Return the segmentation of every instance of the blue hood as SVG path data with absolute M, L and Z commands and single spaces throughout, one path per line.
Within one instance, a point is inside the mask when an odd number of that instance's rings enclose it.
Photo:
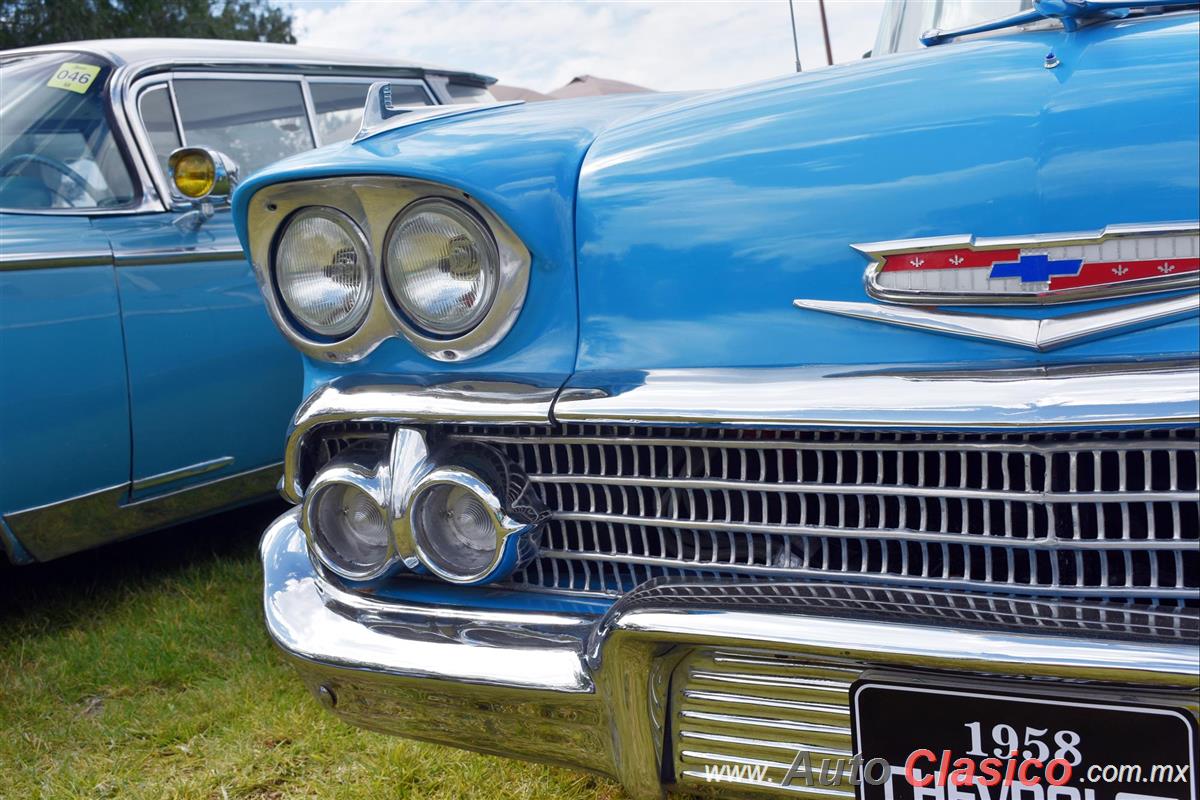
M 838 67 L 682 102 L 605 131 L 588 153 L 580 178 L 577 225 L 581 329 L 579 371 L 838 364 L 931 364 L 957 362 L 998 366 L 1195 354 L 1198 348 L 1197 321 L 1191 319 L 1040 353 L 1012 345 L 949 336 L 794 308 L 793 299 L 870 302 L 862 284 L 867 260 L 852 244 L 960 234 L 1003 236 L 1100 230 L 1107 226 L 1200 219 L 1198 16 L 1191 12 L 1095 25 L 1076 32 L 1019 32 Z M 996 312 L 1042 317 L 1096 308 L 1094 303 Z M 1055 70 L 1042 66 L 1051 49 L 1062 62 Z

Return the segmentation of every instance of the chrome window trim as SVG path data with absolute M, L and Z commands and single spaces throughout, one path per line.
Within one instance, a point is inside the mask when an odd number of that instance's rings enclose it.
M 248 233 L 251 260 L 270 315 L 287 340 L 304 353 L 319 360 L 346 363 L 362 359 L 385 340 L 399 334 L 423 354 L 436 361 L 462 361 L 478 356 L 495 346 L 511 330 L 525 302 L 531 269 L 531 254 L 517 236 L 495 213 L 466 193 L 444 185 L 413 179 L 385 176 L 349 176 L 272 184 L 261 189 L 249 200 Z M 386 237 L 394 220 L 412 201 L 430 197 L 444 198 L 467 206 L 485 221 L 498 247 L 500 280 L 491 309 L 478 325 L 462 335 L 446 338 L 431 337 L 409 323 L 391 301 L 382 278 Z M 365 319 L 354 333 L 336 341 L 314 339 L 294 325 L 279 296 L 273 269 L 274 245 L 279 227 L 294 211 L 305 206 L 329 206 L 349 215 L 367 237 L 371 259 L 381 274 L 374 276 L 372 301 Z
M 175 88 L 176 80 L 286 81 L 296 83 L 300 89 L 305 117 L 313 145 L 310 149 L 317 148 L 316 132 L 312 125 L 311 107 L 302 75 L 280 73 L 228 72 L 201 70 L 171 70 L 160 72 L 155 72 L 134 82 L 129 93 L 130 104 L 126 106 L 126 113 L 131 115 L 133 122 L 131 127 L 145 163 L 161 197 L 168 198 L 166 210 L 183 210 L 191 208 L 191 203 L 173 192 L 168 178 L 161 168 L 140 115 L 140 98 L 143 93 L 153 90 L 160 83 L 165 83 L 169 88 L 172 107 L 182 146 L 190 146 L 180 115 Z
M 8 213 L 45 216 L 119 216 L 164 211 L 166 207 L 147 167 L 143 152 L 138 146 L 134 128 L 129 121 L 140 119 L 136 112 L 136 99 L 132 100 L 134 115 L 130 116 L 129 67 L 121 64 L 118 59 L 102 50 L 55 48 L 49 48 L 37 52 L 75 52 L 88 53 L 108 60 L 114 67 L 108 83 L 110 113 L 114 124 L 112 132 L 118 147 L 127 158 L 132 169 L 130 177 L 140 197 L 135 204 L 118 208 L 75 208 L 29 209 L 0 207 L 0 213 Z
M 135 174 L 131 177 L 141 188 L 141 200 L 136 206 L 110 209 L 22 209 L 0 208 L 0 212 L 53 216 L 119 216 L 168 211 L 187 208 L 186 204 L 173 198 L 165 177 L 158 168 L 140 122 L 135 87 L 148 78 L 160 78 L 178 72 L 194 75 L 216 69 L 218 74 L 253 78 L 261 74 L 272 74 L 293 79 L 322 78 L 327 76 L 311 74 L 317 70 L 330 70 L 330 78 L 359 77 L 368 82 L 380 80 L 380 76 L 397 75 L 386 79 L 394 82 L 409 81 L 421 82 L 436 101 L 437 95 L 425 80 L 427 75 L 440 73 L 416 66 L 366 62 L 357 64 L 341 60 L 305 59 L 299 63 L 282 63 L 276 58 L 159 59 L 125 62 L 110 50 L 93 46 L 70 48 L 57 45 L 16 50 L 12 57 L 58 52 L 86 53 L 107 60 L 115 66 L 109 81 L 110 102 L 115 126 L 114 133 L 132 160 Z M 174 108 L 178 122 L 178 104 Z

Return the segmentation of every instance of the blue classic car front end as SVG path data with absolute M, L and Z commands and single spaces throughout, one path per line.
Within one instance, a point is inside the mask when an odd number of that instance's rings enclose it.
M 613 775 L 633 797 L 659 797 L 664 790 L 860 798 L 999 797 L 983 779 L 923 785 L 943 753 L 1010 766 L 1046 778 L 1012 788 L 1012 798 L 1195 797 L 1195 782 L 1100 780 L 1107 765 L 1165 763 L 1194 774 L 1200 627 L 1198 302 L 1200 267 L 1200 39 L 1195 9 L 1116 12 L 1111 4 L 1038 4 L 1011 26 L 936 34 L 940 44 L 725 92 L 475 108 L 416 119 L 373 92 L 358 141 L 305 154 L 261 172 L 237 190 L 234 214 L 275 322 L 305 357 L 307 395 L 288 437 L 282 493 L 297 506 L 268 529 L 262 545 L 268 630 L 319 699 L 350 723 L 421 739 Z

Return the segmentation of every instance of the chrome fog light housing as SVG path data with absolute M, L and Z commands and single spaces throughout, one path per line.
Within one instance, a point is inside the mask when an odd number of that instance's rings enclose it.
M 474 585 L 501 580 L 536 557 L 537 547 L 533 537 L 548 516 L 541 499 L 526 475 L 502 453 L 485 445 L 461 444 L 430 449 L 423 432 L 401 427 L 393 435 L 389 472 L 392 478 L 391 505 L 393 531 L 400 560 L 411 569 L 426 572 L 452 583 Z
M 444 198 L 426 198 L 412 203 L 399 214 L 392 224 L 384 244 L 384 272 L 389 293 L 400 312 L 422 331 L 437 337 L 456 337 L 473 330 L 487 315 L 495 301 L 500 281 L 500 258 L 496 242 L 486 224 L 471 209 Z
M 384 481 L 379 477 L 380 469 L 347 461 L 329 465 L 315 477 L 305 496 L 301 517 L 310 550 L 319 561 L 333 572 L 348 579 L 363 580 L 381 576 L 395 564 L 395 551 L 388 514 Z
M 413 537 L 419 559 L 427 569 L 443 579 L 458 583 L 482 582 L 494 573 L 512 572 L 500 563 L 506 556 L 516 560 L 516 552 L 505 554 L 505 543 L 510 534 L 520 532 L 526 526 L 505 518 L 500 502 L 488 485 L 471 473 L 457 469 L 439 469 L 429 475 L 413 499 L 412 512 Z

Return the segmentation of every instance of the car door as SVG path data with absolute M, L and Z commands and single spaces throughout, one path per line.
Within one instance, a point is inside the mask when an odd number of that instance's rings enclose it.
M 199 226 L 189 224 L 191 208 L 176 197 L 173 210 L 110 228 L 123 315 L 131 404 L 133 499 L 140 499 L 220 478 L 270 468 L 279 462 L 288 420 L 301 398 L 301 365 L 297 353 L 286 343 L 267 317 L 254 275 L 241 250 L 228 209 L 220 208 Z M 246 172 L 314 146 L 300 80 L 245 75 L 209 77 L 168 77 L 139 86 L 137 107 L 157 161 L 163 166 L 171 150 L 183 144 L 211 147 L 230 155 Z
M 96 533 L 80 522 L 90 517 L 103 520 L 126 495 L 130 465 L 129 412 L 120 313 L 109 244 L 85 216 L 0 214 L 0 515 L 0 531 L 14 560 L 26 560 L 25 551 L 37 559 L 48 559 L 89 546 Z M 85 512 L 73 520 L 72 508 Z M 17 546 L 9 531 L 25 544 Z

